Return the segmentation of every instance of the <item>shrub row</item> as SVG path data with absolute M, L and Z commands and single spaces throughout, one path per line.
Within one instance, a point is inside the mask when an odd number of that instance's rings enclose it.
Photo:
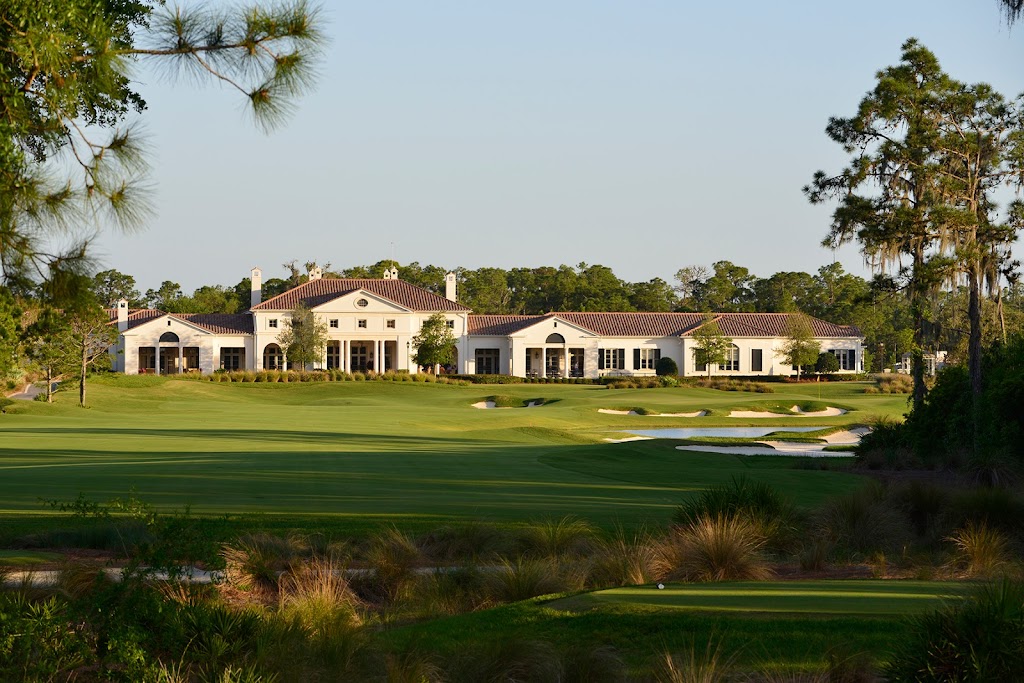
M 290 371 L 271 371 L 218 371 L 207 375 L 193 374 L 170 375 L 171 378 L 198 381 L 248 383 L 285 383 L 367 381 L 437 383 L 442 384 L 469 385 L 467 381 L 447 376 L 436 376 L 425 373 L 412 374 L 406 371 L 378 373 L 370 372 L 356 372 L 348 373 L 338 370 Z

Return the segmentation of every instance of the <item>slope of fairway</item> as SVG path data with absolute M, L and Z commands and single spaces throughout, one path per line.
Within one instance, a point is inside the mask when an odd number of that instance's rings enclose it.
M 885 660 L 889 651 L 906 634 L 907 616 L 933 609 L 972 590 L 970 585 L 940 582 L 865 581 L 814 581 L 672 585 L 661 591 L 652 586 L 606 590 L 551 600 L 539 598 L 497 608 L 392 630 L 385 637 L 393 648 L 413 645 L 444 654 L 464 652 L 487 642 L 547 641 L 565 648 L 585 642 L 592 647 L 608 646 L 619 652 L 635 671 L 649 665 L 665 652 L 704 651 L 709 642 L 719 644 L 739 668 L 778 671 L 822 670 L 832 652 L 843 658 L 862 652 L 876 662 Z
M 680 498 L 741 473 L 768 482 L 804 506 L 859 486 L 859 477 L 842 473 L 792 469 L 792 463 L 775 459 L 680 453 L 669 440 L 607 445 L 602 438 L 654 418 L 600 414 L 598 408 L 628 399 L 665 412 L 745 405 L 759 396 L 702 389 L 611 391 L 599 386 L 515 385 L 502 387 L 502 393 L 524 400 L 544 397 L 546 405 L 528 409 L 478 410 L 470 407 L 494 388 L 410 383 L 218 384 L 139 377 L 112 377 L 89 385 L 90 409 L 77 408 L 67 393 L 54 406 L 26 402 L 0 418 L 0 512 L 39 513 L 39 498 L 105 500 L 130 493 L 161 507 L 189 506 L 199 513 L 263 513 L 293 517 L 320 515 L 362 524 L 382 521 L 421 526 L 480 517 L 508 523 L 573 513 L 603 526 L 667 521 Z M 863 395 L 859 387 L 838 383 L 772 396 L 777 401 L 818 400 L 817 391 L 830 394 L 820 399 L 853 407 L 854 412 L 821 424 L 849 424 L 873 414 L 894 414 L 904 399 Z M 658 418 L 660 426 L 738 422 L 727 418 Z

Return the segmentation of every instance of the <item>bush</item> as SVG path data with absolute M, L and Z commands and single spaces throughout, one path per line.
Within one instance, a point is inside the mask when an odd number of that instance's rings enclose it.
M 838 357 L 834 354 L 829 352 L 821 352 L 818 356 L 815 366 L 816 373 L 826 375 L 838 372 L 840 368 Z
M 532 524 L 523 534 L 522 541 L 527 554 L 540 557 L 582 556 L 594 547 L 596 535 L 594 527 L 587 522 L 570 516 L 566 516 L 557 520 L 548 520 Z
M 663 356 L 658 361 L 656 365 L 656 374 L 659 376 L 674 376 L 678 375 L 678 365 L 671 357 Z
M 674 514 L 674 523 L 684 526 L 691 525 L 701 519 L 743 517 L 760 527 L 765 539 L 781 546 L 787 545 L 795 531 L 795 511 L 791 504 L 773 488 L 761 482 L 754 482 L 742 476 L 733 478 L 730 483 L 705 489 L 696 497 L 678 506 Z
M 1009 557 L 1009 543 L 1005 536 L 982 523 L 976 523 L 972 521 L 952 534 L 947 540 L 953 544 L 957 552 L 956 565 L 969 576 L 979 576 L 988 575 L 1005 564 Z
M 909 375 L 897 373 L 886 373 L 876 377 L 877 392 L 887 394 L 910 394 L 913 390 L 913 378 Z
M 696 581 L 764 580 L 770 576 L 771 572 L 762 553 L 765 539 L 761 526 L 753 520 L 740 516 L 700 516 L 685 526 L 676 528 L 664 547 L 663 554 L 665 564 L 668 569 L 668 578 Z
M 915 619 L 909 634 L 889 660 L 884 673 L 892 683 L 912 682 L 921 683 L 956 681 L 1004 681 L 1019 680 L 1024 667 L 1024 583 L 1005 581 L 984 587 L 974 596 Z
M 817 519 L 820 535 L 836 546 L 849 552 L 865 554 L 876 551 L 889 552 L 901 549 L 911 537 L 910 521 L 897 505 L 887 499 L 883 488 L 878 485 L 870 485 L 859 491 L 829 501 L 819 512 Z

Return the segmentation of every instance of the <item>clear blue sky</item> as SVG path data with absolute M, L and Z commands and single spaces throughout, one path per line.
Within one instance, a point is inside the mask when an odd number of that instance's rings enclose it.
M 800 190 L 816 169 L 837 170 L 845 156 L 823 133 L 829 115 L 851 115 L 879 69 L 898 61 L 901 42 L 914 35 L 935 52 L 949 73 L 964 81 L 988 81 L 1009 97 L 1024 91 L 1024 24 L 1008 29 L 994 0 L 895 0 L 686 3 L 675 0 L 523 0 L 512 2 L 384 0 L 324 3 L 330 42 L 317 92 L 304 98 L 286 126 L 267 137 L 252 126 L 236 93 L 219 88 L 167 83 L 142 67 L 136 74 L 151 109 L 143 116 L 155 160 L 152 176 L 156 216 L 144 230 L 127 236 L 106 232 L 96 245 L 101 265 L 134 274 L 143 290 L 171 278 L 189 291 L 202 284 L 235 284 L 256 264 L 273 278 L 286 260 L 330 262 L 336 267 L 375 262 L 394 254 L 398 261 L 456 267 L 605 264 L 626 280 L 670 279 L 679 267 L 729 260 L 763 277 L 780 270 L 814 271 L 834 257 L 819 245 L 827 230 L 830 208 L 809 206 Z M 849 247 L 835 255 L 848 269 L 865 274 L 857 250 Z

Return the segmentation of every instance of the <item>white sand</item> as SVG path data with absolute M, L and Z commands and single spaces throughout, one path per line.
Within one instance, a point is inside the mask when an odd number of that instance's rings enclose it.
M 703 410 L 689 413 L 666 413 L 647 415 L 647 417 L 701 417 L 706 415 L 707 411 Z M 635 411 L 630 411 L 606 409 L 598 409 L 599 413 L 619 415 L 639 415 L 639 413 Z
M 783 418 L 788 416 L 784 414 L 767 412 L 755 411 L 731 411 L 728 417 L 739 418 Z
M 734 411 L 730 412 L 729 417 L 738 418 L 782 418 L 790 416 L 807 417 L 828 417 L 846 414 L 848 411 L 838 408 L 832 407 L 828 407 L 823 411 L 809 412 L 802 411 L 799 407 L 794 405 L 791 409 L 792 413 L 790 414 L 755 411 Z
M 496 409 L 496 404 L 492 401 L 483 401 L 472 404 L 472 407 L 479 409 Z
M 822 417 L 839 416 L 847 413 L 848 411 L 839 408 L 829 407 L 822 411 L 810 412 L 803 411 L 799 406 L 794 405 L 790 408 L 793 412 L 801 416 Z
M 648 440 L 652 440 L 654 437 L 640 436 L 633 436 L 635 437 L 620 438 L 622 439 L 605 438 L 604 441 L 612 443 L 623 443 L 628 442 Z
M 843 445 L 858 444 L 862 436 L 870 432 L 870 429 L 866 427 L 858 427 L 851 430 L 838 432 L 822 437 L 827 443 L 832 444 Z
M 780 442 L 756 442 L 776 446 L 780 448 L 766 448 L 754 446 L 677 446 L 676 450 L 737 455 L 763 455 L 797 457 L 853 457 L 854 453 L 846 452 L 832 452 L 821 450 L 821 444 L 803 444 Z
M 541 405 L 543 405 L 542 404 L 535 401 L 531 401 L 524 407 L 529 408 L 537 407 Z
M 657 417 L 702 417 L 707 415 L 707 410 L 701 410 L 701 411 L 686 413 L 663 413 L 655 415 Z

